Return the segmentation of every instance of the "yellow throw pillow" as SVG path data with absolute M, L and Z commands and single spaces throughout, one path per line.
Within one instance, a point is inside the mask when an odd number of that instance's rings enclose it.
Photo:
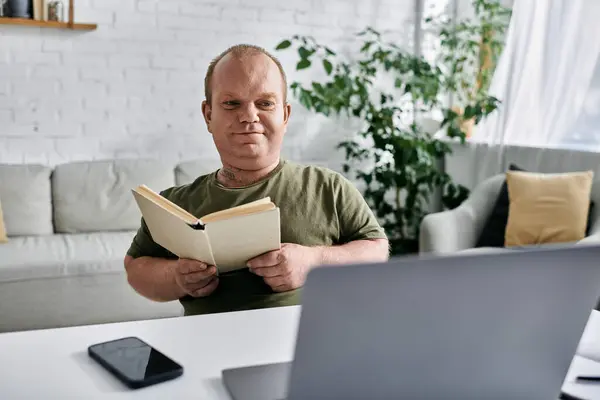
M 551 243 L 563 243 L 581 240 L 585 237 L 591 190 L 594 175 L 592 171 L 587 171 L 568 173 L 549 174 L 515 171 L 507 171 L 506 178 L 510 204 L 507 225 L 505 233 L 505 247 L 532 245 Z
M 1 206 L 1 202 L 0 205 L 0 243 L 4 243 L 8 241 L 8 240 L 4 223 L 3 215 Z

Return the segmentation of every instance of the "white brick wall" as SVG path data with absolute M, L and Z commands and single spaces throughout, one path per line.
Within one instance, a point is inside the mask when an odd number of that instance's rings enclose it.
M 229 46 L 241 42 L 250 42 L 272 50 L 283 39 L 295 34 L 309 34 L 333 48 L 349 51 L 349 36 L 368 25 L 390 30 L 401 45 L 409 45 L 413 38 L 414 0 L 251 0 L 76 0 L 76 19 L 80 22 L 94 22 L 100 25 L 95 32 L 78 32 L 0 25 L 0 163 L 34 162 L 52 165 L 69 161 L 128 157 L 156 157 L 174 161 L 217 156 L 202 118 L 199 105 L 203 99 L 203 80 L 208 61 Z M 351 132 L 349 125 L 309 113 L 292 98 L 293 113 L 284 149 L 285 156 L 297 160 L 330 161 L 343 156 L 333 148 L 343 136 Z M 321 72 L 304 71 L 300 74 L 293 70 L 297 59 L 291 51 L 273 53 L 281 59 L 291 82 L 295 79 L 318 79 Z

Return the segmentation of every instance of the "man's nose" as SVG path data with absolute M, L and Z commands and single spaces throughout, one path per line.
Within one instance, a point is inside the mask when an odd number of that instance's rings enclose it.
M 240 108 L 239 117 L 241 123 L 252 123 L 259 122 L 258 108 L 252 103 L 244 106 Z

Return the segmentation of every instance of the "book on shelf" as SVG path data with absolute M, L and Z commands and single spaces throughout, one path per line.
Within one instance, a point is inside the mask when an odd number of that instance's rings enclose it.
M 46 16 L 47 12 L 45 12 L 47 5 L 47 4 L 46 0 L 32 0 L 33 18 L 35 20 L 40 21 L 47 20 Z
M 195 216 L 143 184 L 131 190 L 152 238 L 155 242 L 180 258 L 194 259 L 217 267 L 219 273 L 245 268 L 247 261 L 257 256 L 280 248 L 280 213 L 278 208 L 269 197 L 198 217 Z

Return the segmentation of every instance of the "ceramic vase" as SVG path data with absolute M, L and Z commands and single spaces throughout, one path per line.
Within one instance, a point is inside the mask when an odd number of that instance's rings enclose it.
M 30 4 L 29 0 L 8 0 L 7 5 L 8 3 L 8 8 L 10 12 L 10 16 L 14 18 L 30 18 L 29 8 Z

